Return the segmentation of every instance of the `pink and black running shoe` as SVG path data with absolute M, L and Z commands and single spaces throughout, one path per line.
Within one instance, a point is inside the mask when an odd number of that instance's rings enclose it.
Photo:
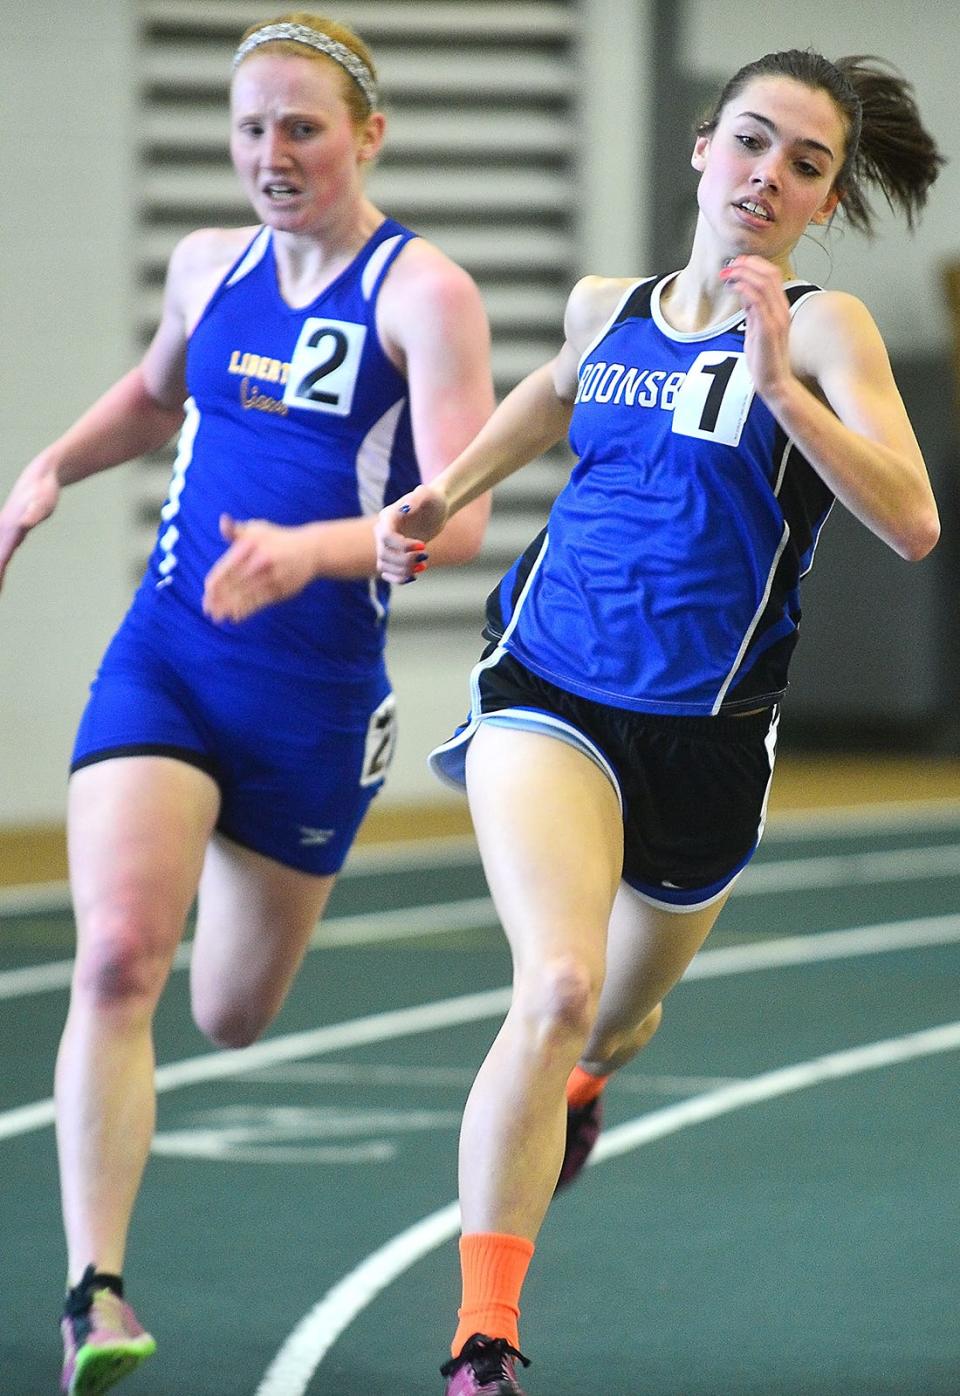
M 440 1370 L 447 1379 L 444 1396 L 525 1396 L 517 1381 L 515 1361 L 529 1366 L 529 1360 L 503 1338 L 492 1339 L 482 1334 L 474 1334 L 466 1343 L 458 1356 L 445 1363 Z
M 568 1106 L 566 1143 L 564 1155 L 555 1191 L 562 1191 L 575 1180 L 583 1169 L 599 1137 L 603 1115 L 603 1096 L 599 1095 L 578 1110 Z

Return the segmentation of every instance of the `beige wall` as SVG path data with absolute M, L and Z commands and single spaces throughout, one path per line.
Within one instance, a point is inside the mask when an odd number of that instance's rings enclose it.
M 130 364 L 127 305 L 131 215 L 130 174 L 132 7 L 109 0 L 47 0 L 36 6 L 5 1 L 0 5 L 3 197 L 0 309 L 4 346 L 0 393 L 0 488 L 4 493 L 24 463 Z M 92 666 L 122 606 L 127 586 L 121 550 L 112 545 L 125 524 L 123 476 L 118 473 L 66 494 L 58 514 L 36 534 L 11 567 L 0 604 L 0 825 L 58 817 L 70 744 Z

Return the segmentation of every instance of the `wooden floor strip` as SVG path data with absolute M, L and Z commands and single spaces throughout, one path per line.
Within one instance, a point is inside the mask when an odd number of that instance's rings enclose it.
M 828 754 L 779 759 L 770 800 L 770 814 L 848 807 L 879 803 L 960 800 L 960 758 L 940 758 L 839 756 Z M 472 832 L 466 800 L 449 799 L 431 804 L 385 804 L 373 808 L 358 838 L 361 845 L 412 840 L 427 840 Z M 63 826 L 55 825 L 0 828 L 0 887 L 63 880 L 67 874 L 66 841 Z

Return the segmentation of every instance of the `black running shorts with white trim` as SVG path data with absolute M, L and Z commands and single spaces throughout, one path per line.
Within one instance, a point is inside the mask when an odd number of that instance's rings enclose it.
M 481 721 L 547 733 L 580 749 L 608 775 L 620 799 L 624 826 L 624 880 L 649 902 L 672 911 L 694 911 L 712 904 L 727 890 L 752 857 L 762 834 L 775 754 L 778 706 L 743 716 L 685 717 L 650 715 L 596 703 L 566 692 L 527 670 L 508 652 L 493 644 L 471 674 L 472 709 L 467 721 L 429 756 L 431 768 L 445 783 L 464 786 L 466 750 Z

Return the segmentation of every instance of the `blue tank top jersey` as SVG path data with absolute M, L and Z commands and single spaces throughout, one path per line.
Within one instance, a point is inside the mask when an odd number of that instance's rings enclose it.
M 186 368 L 189 396 L 170 487 L 148 569 L 134 603 L 138 621 L 166 631 L 196 631 L 200 645 L 212 629 L 200 607 L 206 574 L 226 548 L 218 530 L 221 513 L 289 525 L 373 514 L 420 481 L 411 432 L 407 382 L 382 351 L 375 322 L 378 291 L 394 257 L 415 234 L 387 218 L 340 276 L 307 307 L 292 309 L 280 295 L 271 231 L 263 227 L 218 286 L 189 341 Z M 382 580 L 313 581 L 302 593 L 237 624 L 217 625 L 219 650 L 232 634 L 247 655 L 260 654 L 265 664 L 334 684 L 364 682 L 381 671 L 389 588 Z
M 486 635 L 506 647 L 531 671 L 568 691 L 615 707 L 678 716 L 711 715 L 763 706 L 782 696 L 799 621 L 799 580 L 811 565 L 818 535 L 834 497 L 756 395 L 745 358 L 743 312 L 703 332 L 682 333 L 670 327 L 660 310 L 660 295 L 670 276 L 636 282 L 581 360 L 569 438 L 578 461 L 550 513 L 548 524 L 489 597 Z M 790 282 L 785 288 L 792 310 L 819 287 Z

